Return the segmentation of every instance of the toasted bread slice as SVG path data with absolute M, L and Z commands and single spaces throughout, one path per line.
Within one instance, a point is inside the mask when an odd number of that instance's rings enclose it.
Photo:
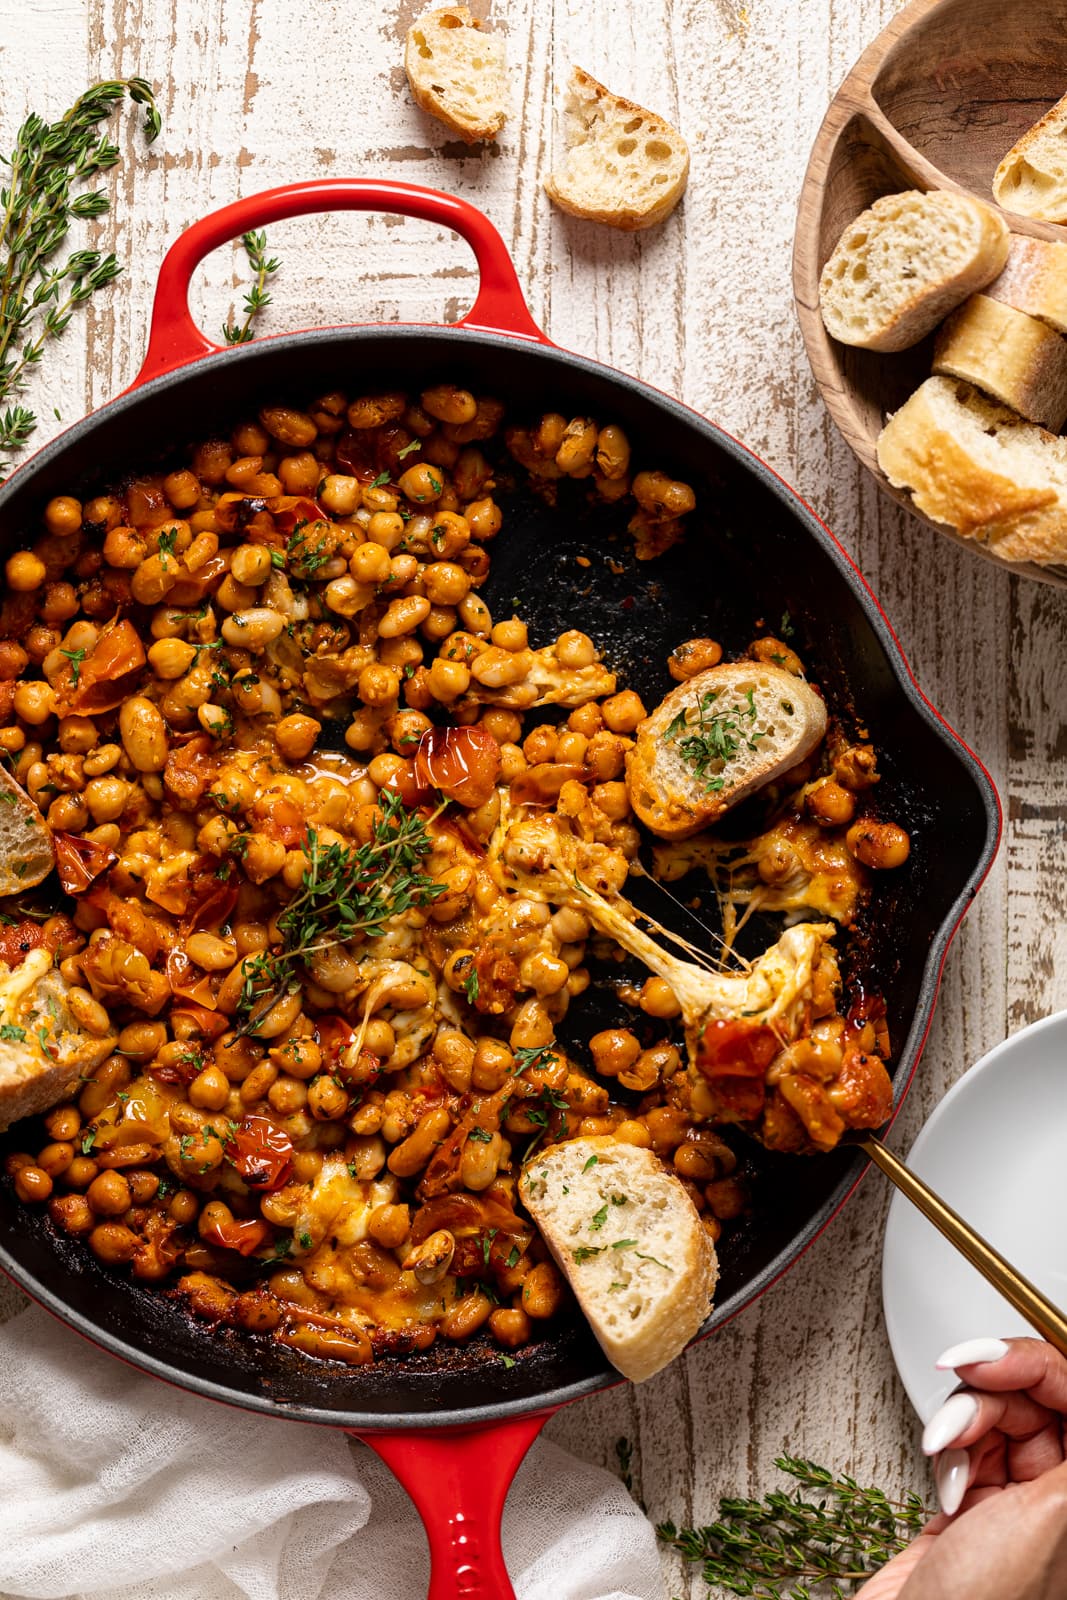
M 408 29 L 404 64 L 413 96 L 420 108 L 438 118 L 453 134 L 468 143 L 495 139 L 507 117 L 506 57 L 502 36 L 482 31 L 466 5 L 453 5 L 424 13 Z
M 51 951 L 39 948 L 30 951 L 14 969 L 0 961 L 0 1132 L 22 1118 L 42 1112 L 61 1100 L 85 1073 L 89 1073 L 113 1051 L 117 1035 L 92 1036 L 77 1022 L 69 1003 L 69 986 L 54 967 Z
M 553 1146 L 534 1156 L 520 1177 L 519 1196 L 539 1227 L 606 1356 L 632 1382 L 643 1382 L 673 1360 L 696 1334 L 708 1314 L 719 1273 L 715 1248 L 682 1184 L 649 1151 L 605 1137 L 585 1137 Z
M 761 662 L 741 662 L 711 667 L 673 690 L 638 728 L 635 745 L 627 757 L 627 775 L 633 809 L 650 830 L 662 837 L 683 839 L 706 827 L 734 805 L 797 764 L 813 749 L 826 732 L 827 716 L 823 700 L 806 682 L 780 667 Z
M 684 194 L 689 172 L 689 148 L 680 133 L 663 118 L 608 90 L 581 68 L 573 68 L 564 103 L 564 162 L 542 180 L 544 188 L 555 204 L 573 215 L 628 231 L 642 230 L 666 219 Z
M 40 883 L 54 867 L 55 855 L 51 832 L 37 807 L 10 775 L 4 766 L 0 763 L 0 896 L 11 895 Z
M 1067 222 L 1067 96 L 1063 96 L 1034 126 L 1030 128 L 1001 161 L 995 172 L 992 185 L 993 196 L 1005 209 L 1024 215 L 1054 222 Z
M 827 332 L 841 343 L 879 351 L 898 351 L 920 342 L 951 310 L 995 279 L 1007 262 L 1010 236 L 1006 223 L 992 208 L 968 195 L 946 192 L 909 191 L 880 198 L 845 230 L 823 270 L 820 281 L 820 305 Z
M 990 553 L 1010 562 L 1067 563 L 1067 441 L 1025 421 L 963 382 L 940 376 L 928 379 L 889 420 L 878 441 L 878 462 L 893 486 L 910 490 L 916 508 L 931 520 L 945 524 L 960 536 L 981 541 Z
M 1027 419 L 1052 431 L 1058 431 L 1067 419 L 1067 340 L 1040 320 L 984 294 L 974 295 L 950 317 L 937 335 L 933 372 L 965 380 Z

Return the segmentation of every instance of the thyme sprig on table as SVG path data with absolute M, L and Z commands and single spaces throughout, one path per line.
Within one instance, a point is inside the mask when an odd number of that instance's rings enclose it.
M 269 279 L 280 269 L 280 259 L 266 257 L 267 244 L 265 232 L 245 232 L 241 240 L 254 276 L 254 281 L 243 302 L 244 322 L 224 323 L 222 332 L 227 345 L 233 345 L 251 342 L 253 338 L 252 326 L 255 320 L 271 303 L 272 297 L 266 287 Z
M 0 160 L 7 173 L 0 194 L 0 405 L 13 400 L 22 390 L 50 341 L 63 335 L 76 309 L 122 271 L 115 255 L 87 249 L 74 250 L 63 262 L 54 260 L 75 221 L 101 217 L 110 207 L 103 190 L 74 191 L 117 164 L 121 153 L 98 129 L 125 96 L 145 108 L 144 131 L 149 144 L 159 135 L 161 123 L 152 88 L 145 79 L 134 78 L 100 83 L 88 89 L 54 125 L 33 113 L 20 126 L 12 153 Z M 23 406 L 10 404 L 0 416 L 0 452 L 15 453 L 27 443 L 38 422 L 34 412 Z M 0 473 L 8 471 L 10 462 L 0 462 Z
M 720 1500 L 718 1522 L 705 1527 L 680 1529 L 668 1521 L 657 1526 L 657 1536 L 691 1562 L 701 1562 L 703 1580 L 732 1594 L 759 1600 L 815 1600 L 816 1596 L 842 1600 L 902 1549 L 920 1531 L 931 1514 L 917 1494 L 895 1502 L 878 1488 L 862 1487 L 848 1475 L 834 1473 L 807 1460 L 782 1455 L 775 1464 L 797 1482 L 792 1492 L 772 1491 L 762 1501 L 729 1497 Z
M 252 1034 L 278 999 L 300 987 L 299 968 L 315 953 L 350 941 L 358 935 L 373 938 L 383 933 L 391 920 L 438 897 L 447 888 L 422 872 L 420 867 L 433 846 L 426 819 L 405 807 L 399 795 L 385 789 L 378 798 L 380 814 L 369 841 L 353 850 L 337 844 L 323 844 L 314 829 L 308 829 L 303 848 L 307 861 L 300 886 L 277 920 L 281 949 L 259 955 L 245 965 L 245 980 L 238 1008 L 245 1019 L 237 1034 Z

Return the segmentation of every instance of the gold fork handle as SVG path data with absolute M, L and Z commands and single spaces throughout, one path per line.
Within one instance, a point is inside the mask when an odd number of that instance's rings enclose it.
M 897 1189 L 905 1195 L 933 1225 L 1030 1324 L 1042 1336 L 1063 1355 L 1067 1356 L 1067 1317 L 1041 1291 L 1006 1260 L 979 1234 L 875 1136 L 864 1135 L 857 1142 Z

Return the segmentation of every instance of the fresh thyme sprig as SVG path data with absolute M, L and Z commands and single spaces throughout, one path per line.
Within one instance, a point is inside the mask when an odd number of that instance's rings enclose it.
M 921 1529 L 931 1514 L 918 1495 L 908 1494 L 903 1501 L 893 1501 L 879 1489 L 862 1487 L 847 1475 L 836 1475 L 810 1461 L 784 1456 L 776 1459 L 777 1467 L 797 1481 L 792 1492 L 773 1491 L 762 1501 L 724 1497 L 719 1504 L 719 1521 L 706 1527 L 677 1529 L 670 1521 L 657 1526 L 657 1537 L 680 1552 L 687 1561 L 702 1563 L 702 1576 L 707 1583 L 752 1600 L 814 1600 L 818 1596 L 842 1600 L 899 1552 Z
M 280 268 L 280 260 L 266 256 L 267 243 L 265 232 L 249 232 L 244 234 L 241 241 L 255 279 L 252 286 L 246 295 L 243 306 L 244 322 L 225 323 L 223 327 L 224 338 L 228 346 L 250 342 L 253 338 L 252 325 L 258 315 L 271 304 L 271 296 L 266 287 L 268 281 Z
M 7 173 L 0 195 L 0 405 L 16 398 L 50 342 L 65 331 L 75 310 L 122 271 L 115 255 L 78 249 L 57 265 L 53 261 L 75 221 L 101 217 L 110 207 L 103 190 L 73 191 L 115 165 L 121 159 L 119 149 L 97 130 L 125 96 L 145 108 L 145 138 L 150 144 L 160 132 L 160 117 L 151 86 L 142 78 L 133 78 L 94 85 L 54 125 L 31 113 L 19 129 L 12 154 L 0 160 Z M 9 404 L 0 416 L 0 451 L 11 454 L 25 446 L 36 427 L 36 414 L 23 406 Z M 10 462 L 0 463 L 0 472 L 7 472 Z
M 391 920 L 412 909 L 427 905 L 447 888 L 419 870 L 433 844 L 424 817 L 406 809 L 399 795 L 386 790 L 379 795 L 380 818 L 375 824 L 371 841 L 353 850 L 337 844 L 322 845 L 316 832 L 309 828 L 304 849 L 307 860 L 300 887 L 277 920 L 282 948 L 260 954 L 245 966 L 246 976 L 238 1008 L 245 1020 L 236 1032 L 251 1035 L 278 999 L 300 986 L 299 968 L 314 954 L 362 935 L 373 938 L 383 933 Z

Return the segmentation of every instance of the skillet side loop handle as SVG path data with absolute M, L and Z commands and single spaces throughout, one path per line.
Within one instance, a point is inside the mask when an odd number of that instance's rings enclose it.
M 188 303 L 189 283 L 200 262 L 212 251 L 244 233 L 292 217 L 334 210 L 382 211 L 422 219 L 457 231 L 470 246 L 477 260 L 480 282 L 476 303 L 457 326 L 502 333 L 545 344 L 551 343 L 532 319 L 503 239 L 484 213 L 462 199 L 420 186 L 367 179 L 314 180 L 280 187 L 238 200 L 208 215 L 185 230 L 169 249 L 160 269 L 145 360 L 131 388 L 182 365 L 225 348 L 206 337 L 193 320 Z
M 551 1413 L 480 1428 L 393 1434 L 356 1434 L 392 1471 L 412 1499 L 422 1519 L 430 1545 L 431 1572 L 428 1600 L 516 1600 L 501 1548 L 501 1521 L 505 1500 L 518 1467 Z

